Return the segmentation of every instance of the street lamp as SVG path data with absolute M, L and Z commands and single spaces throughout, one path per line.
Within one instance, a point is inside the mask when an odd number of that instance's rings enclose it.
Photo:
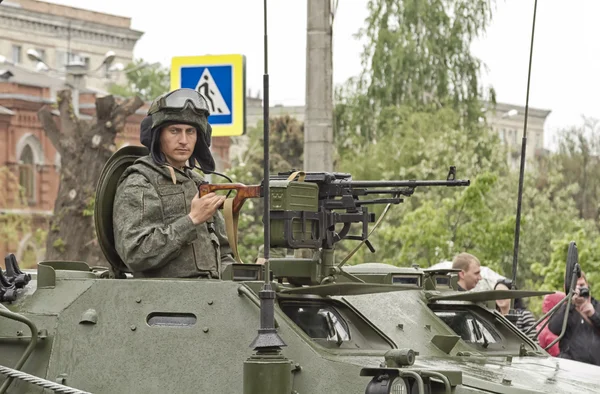
M 67 83 L 71 86 L 73 93 L 72 102 L 75 115 L 79 117 L 79 91 L 82 87 L 83 78 L 89 73 L 84 64 L 80 61 L 72 61 L 69 55 L 68 63 L 66 64 L 65 69 L 67 76 Z M 47 70 L 59 71 L 49 66 L 35 49 L 29 49 L 27 52 L 28 59 L 34 62 L 37 62 L 36 69 L 38 71 L 49 71 Z M 109 68 L 116 56 L 115 51 L 107 51 L 103 60 L 99 67 L 92 72 L 100 70 L 100 68 L 105 67 Z
M 514 109 L 512 109 L 508 111 L 501 116 L 503 118 L 509 118 L 517 115 L 518 114 L 518 110 Z

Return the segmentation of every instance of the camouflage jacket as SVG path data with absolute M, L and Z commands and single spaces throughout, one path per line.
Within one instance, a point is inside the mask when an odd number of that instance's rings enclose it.
M 207 222 L 195 226 L 188 215 L 193 197 L 197 192 L 199 183 L 204 181 L 199 174 L 188 169 L 184 171 L 175 170 L 176 185 L 174 184 L 168 168 L 156 164 L 149 155 L 139 159 L 123 173 L 116 191 L 113 214 L 113 224 L 116 250 L 126 265 L 132 270 L 134 277 L 190 277 L 209 276 L 218 278 L 226 265 L 234 262 L 231 249 L 226 235 L 224 219 L 219 211 Z

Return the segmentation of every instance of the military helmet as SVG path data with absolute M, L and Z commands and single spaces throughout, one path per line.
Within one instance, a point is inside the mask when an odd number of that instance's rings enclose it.
M 189 160 L 189 166 L 194 167 L 196 160 L 204 172 L 211 172 L 215 170 L 215 163 L 210 150 L 212 135 L 212 128 L 208 121 L 209 112 L 207 100 L 198 92 L 192 89 L 183 88 L 169 92 L 158 97 L 153 101 L 148 111 L 147 116 L 141 123 L 140 138 L 141 143 L 149 149 L 155 162 L 165 164 L 165 158 L 160 148 L 159 135 L 161 129 L 170 124 L 188 124 L 195 127 L 199 135 L 192 155 Z

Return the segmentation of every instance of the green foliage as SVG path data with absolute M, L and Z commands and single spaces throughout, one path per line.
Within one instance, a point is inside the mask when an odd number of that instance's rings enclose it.
M 466 189 L 420 188 L 403 205 L 393 207 L 371 239 L 377 251 L 374 256 L 363 249 L 356 254 L 353 262 L 378 261 L 399 265 L 419 264 L 425 267 L 451 258 L 458 252 L 466 251 L 477 255 L 483 264 L 506 276 L 512 276 L 518 173 L 507 170 L 506 150 L 482 118 L 482 101 L 495 102 L 494 89 L 485 92 L 478 80 L 481 63 L 470 52 L 471 41 L 484 31 L 491 18 L 491 2 L 486 0 L 411 1 L 393 0 L 370 0 L 369 5 L 370 14 L 358 35 L 365 43 L 363 55 L 363 72 L 336 90 L 335 122 L 334 129 L 338 155 L 337 170 L 352 173 L 355 179 L 441 179 L 449 165 L 456 165 L 459 178 L 471 178 L 472 185 Z M 559 153 L 528 164 L 524 185 L 519 252 L 518 281 L 521 288 L 560 288 L 566 257 L 566 246 L 573 238 L 582 243 L 580 256 L 590 256 L 583 263 L 591 270 L 596 269 L 595 256 L 600 202 L 598 192 L 600 140 L 594 132 L 597 128 L 593 120 L 586 119 L 584 128 L 563 133 Z M 339 250 L 349 250 L 342 242 Z M 595 218 L 597 223 L 584 221 Z
M 83 216 L 87 217 L 92 216 L 94 215 L 95 203 L 95 197 L 91 196 L 87 199 L 87 203 L 82 213 Z
M 363 71 L 357 78 L 353 78 L 336 92 L 335 127 L 336 139 L 340 153 L 349 148 L 355 152 L 360 152 L 364 141 L 383 141 L 390 137 L 390 127 L 382 129 L 381 118 L 390 119 L 393 126 L 394 114 L 399 106 L 418 111 L 433 111 L 445 107 L 454 108 L 466 127 L 476 123 L 481 115 L 480 99 L 483 94 L 477 80 L 481 62 L 470 53 L 470 42 L 484 31 L 491 18 L 491 0 L 426 0 L 416 1 L 394 0 L 371 0 L 368 5 L 369 15 L 357 36 L 365 42 L 362 58 Z M 490 100 L 494 101 L 495 93 L 490 89 Z
M 170 91 L 170 70 L 158 64 L 145 65 L 146 63 L 141 59 L 137 59 L 126 67 L 124 71 L 127 77 L 127 84 L 122 85 L 114 84 L 108 89 L 111 94 L 123 97 L 131 97 L 137 95 L 144 101 L 150 101 L 162 94 Z
M 66 243 L 62 238 L 58 238 L 53 242 L 52 246 L 56 249 L 62 253 L 64 253 L 66 247 Z
M 600 123 L 597 119 L 584 118 L 583 126 L 579 127 L 572 127 L 560 132 L 559 148 L 557 154 L 552 158 L 570 176 L 562 181 L 562 185 L 576 184 L 578 187 L 572 190 L 572 196 L 576 203 L 580 218 L 600 220 L 600 198 L 600 161 L 599 157 L 600 151 Z

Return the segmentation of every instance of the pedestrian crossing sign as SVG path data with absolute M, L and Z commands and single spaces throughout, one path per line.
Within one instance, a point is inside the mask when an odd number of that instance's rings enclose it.
M 182 88 L 188 88 L 195 89 L 206 98 L 210 112 L 208 120 L 212 127 L 212 136 L 238 136 L 245 133 L 245 56 L 237 54 L 229 55 L 213 55 L 201 56 L 173 57 L 171 64 L 171 90 Z

